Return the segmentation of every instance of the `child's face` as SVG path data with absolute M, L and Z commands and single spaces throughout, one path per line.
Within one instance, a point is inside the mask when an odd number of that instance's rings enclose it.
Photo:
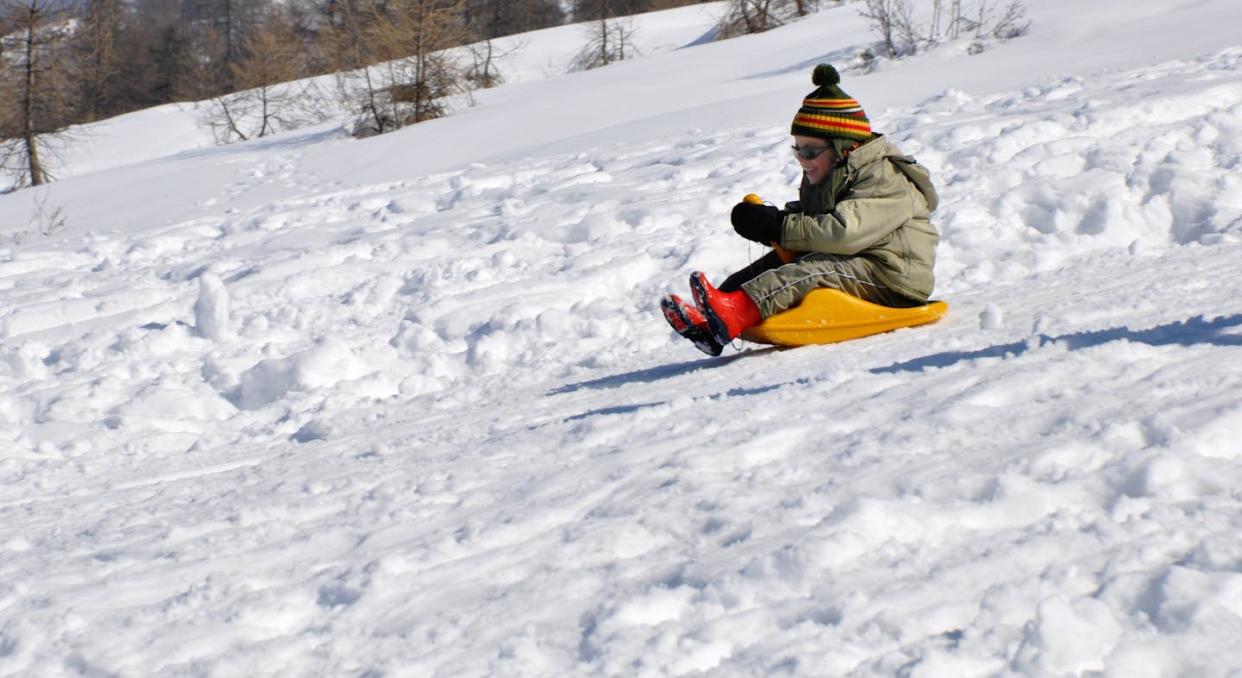
M 795 149 L 809 149 L 804 152 L 823 149 L 816 157 L 808 159 L 803 156 L 803 152 L 795 151 L 795 155 L 809 182 L 813 185 L 819 185 L 828 175 L 830 170 L 837 163 L 837 155 L 827 141 L 818 138 L 795 135 L 793 136 Z

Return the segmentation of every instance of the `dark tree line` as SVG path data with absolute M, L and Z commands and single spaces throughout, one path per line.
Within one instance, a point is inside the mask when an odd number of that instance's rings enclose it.
M 175 101 L 214 101 L 213 126 L 222 140 L 247 139 L 291 126 L 286 91 L 268 86 L 321 74 L 339 72 L 337 100 L 362 116 L 376 133 L 443 114 L 443 98 L 476 87 L 491 86 L 503 80 L 492 39 L 573 21 L 595 21 L 605 32 L 613 27 L 604 20 L 695 2 L 699 0 L 497 0 L 0 0 L 0 169 L 18 177 L 18 185 L 45 183 L 52 178 L 48 160 L 67 139 L 65 131 L 73 126 Z M 446 48 L 472 43 L 472 58 L 463 63 L 439 54 Z

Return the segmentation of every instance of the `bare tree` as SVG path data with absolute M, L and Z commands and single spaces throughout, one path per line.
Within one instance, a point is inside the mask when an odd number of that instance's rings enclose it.
M 726 39 L 743 35 L 764 32 L 781 26 L 797 18 L 803 17 L 819 9 L 822 0 L 730 0 L 726 6 L 725 13 L 716 24 L 716 39 Z
M 588 32 L 588 41 L 571 62 L 570 71 L 576 71 L 595 69 L 633 56 L 638 52 L 633 45 L 634 28 L 632 22 L 622 18 L 617 19 L 602 19 L 591 23 Z
M 123 69 L 119 51 L 126 18 L 126 11 L 122 0 L 86 0 L 81 7 L 74 39 L 80 74 L 80 102 L 81 122 L 88 122 L 109 116 L 117 111 L 118 81 Z
M 0 38 L 0 117 L 0 167 L 16 174 L 18 185 L 40 185 L 51 180 L 44 156 L 55 151 L 72 119 L 69 90 L 67 13 L 61 4 L 46 0 L 4 0 L 0 5 L 0 25 L 9 27 Z
M 499 49 L 494 39 L 500 37 L 560 23 L 564 18 L 564 13 L 557 3 L 547 0 L 465 0 L 463 14 L 465 26 L 473 41 L 469 50 L 472 63 L 466 75 L 474 85 L 483 88 L 493 87 L 503 82 L 503 78 L 496 63 L 515 54 L 525 46 L 520 42 L 506 49 Z
M 183 65 L 189 62 L 189 44 L 187 32 L 180 24 L 180 9 L 175 0 L 137 0 L 131 3 L 127 0 L 123 5 L 126 19 L 122 24 L 116 41 L 117 57 L 120 73 L 110 84 L 112 91 L 109 97 L 115 102 L 106 114 L 113 115 L 169 102 L 183 89 Z
M 895 10 L 892 16 L 895 31 L 898 37 L 897 48 L 901 57 L 915 54 L 923 47 L 935 44 L 923 35 L 919 25 L 915 22 L 913 4 L 915 0 L 893 0 Z
M 398 118 L 403 117 L 402 124 L 415 123 L 445 115 L 447 97 L 468 91 L 469 85 L 464 66 L 447 49 L 469 42 L 469 34 L 462 20 L 462 0 L 406 0 L 394 17 L 394 21 L 377 32 L 376 40 L 386 54 L 398 57 L 386 63 L 391 99 L 408 105 L 398 108 Z
M 230 61 L 226 53 L 227 43 L 213 27 L 205 26 L 197 29 L 182 28 L 180 34 L 180 51 L 170 54 L 170 61 L 161 65 L 170 72 L 175 74 L 171 94 L 173 100 L 186 101 L 195 101 L 207 99 L 233 89 Z
M 244 42 L 269 13 L 269 0 L 181 0 L 181 20 L 191 33 L 208 39 L 200 40 L 200 58 L 206 56 L 215 70 L 214 78 L 221 86 L 229 87 L 233 67 L 242 59 Z
M 778 15 L 779 2 L 775 0 L 731 0 L 727 6 L 726 12 L 717 24 L 717 39 L 726 39 L 748 34 L 760 33 L 778 27 L 784 23 Z
M 698 4 L 715 1 L 716 0 L 651 0 L 649 11 L 656 11 Z
M 633 44 L 634 29 L 632 20 L 615 17 L 616 7 L 615 0 L 594 0 L 592 4 L 596 13 L 587 29 L 588 41 L 580 50 L 571 63 L 570 68 L 573 71 L 587 70 L 604 66 L 633 56 L 638 52 Z M 579 2 L 575 9 L 575 16 L 586 11 L 587 2 Z
M 1025 7 L 1022 0 L 1010 0 L 1002 14 L 993 24 L 990 33 L 992 37 L 1003 40 L 1011 39 L 1026 34 L 1029 29 L 1030 23 L 1025 17 Z
M 565 12 L 556 0 L 465 0 L 463 8 L 463 19 L 477 39 L 491 39 L 548 27 L 560 25 L 565 19 Z
M 380 134 L 446 114 L 449 98 L 469 91 L 466 69 L 448 49 L 468 42 L 468 33 L 462 20 L 462 0 L 391 0 L 381 3 L 356 1 L 336 7 L 335 21 L 324 30 L 324 51 L 337 74 L 338 89 L 345 105 L 359 115 L 356 135 Z
M 517 43 L 506 49 L 499 49 L 494 39 L 485 39 L 470 45 L 469 51 L 471 62 L 465 77 L 475 86 L 484 89 L 494 87 L 504 82 L 504 78 L 498 66 L 499 62 L 517 53 L 525 47 L 524 43 Z
M 373 113 L 381 108 L 376 103 L 381 87 L 370 67 L 380 58 L 367 40 L 371 22 L 375 20 L 374 8 L 360 2 L 329 0 L 321 8 L 323 24 L 318 28 L 317 42 L 320 58 L 326 70 L 334 73 L 339 97 L 343 106 L 349 110 Z M 379 132 L 388 131 L 383 115 L 375 115 L 375 127 L 379 127 Z
M 648 11 L 651 4 L 650 0 L 571 0 L 571 15 L 574 22 L 598 21 L 602 18 L 618 18 Z
M 205 60 L 197 56 L 195 41 L 184 27 L 176 22 L 153 26 L 153 33 L 146 36 L 148 40 L 140 44 L 137 63 L 147 66 L 138 71 L 138 76 L 150 80 L 149 87 L 138 93 L 147 95 L 151 105 L 172 101 L 202 98 L 207 87 L 204 81 L 205 75 L 201 73 Z
M 1029 29 L 1029 23 L 1025 18 L 1025 7 L 1022 0 L 1010 0 L 998 17 L 990 0 L 978 0 L 975 9 L 975 18 L 971 19 L 963 15 L 956 18 L 957 32 L 970 31 L 974 33 L 974 39 L 968 50 L 972 55 L 985 51 L 985 41 L 989 38 L 1003 41 L 1024 35 Z
M 220 143 L 259 138 L 278 132 L 321 121 L 325 119 L 309 82 L 296 82 L 307 74 L 303 62 L 303 53 L 294 24 L 279 12 L 274 12 L 258 27 L 253 29 L 243 42 L 238 59 L 231 67 L 231 77 L 237 92 L 216 97 L 210 103 L 206 120 Z
M 817 10 L 821 0 L 793 0 L 794 13 L 800 17 L 805 16 Z
M 901 42 L 899 26 L 902 22 L 901 12 L 909 10 L 909 5 L 903 0 L 864 0 L 864 7 L 860 12 L 861 16 L 868 19 L 873 29 L 880 37 L 885 55 L 891 58 L 895 58 L 906 53 Z
M 1011 0 L 997 19 L 990 0 L 978 0 L 974 7 L 974 19 L 964 13 L 962 0 L 950 0 L 948 30 L 942 28 L 943 0 L 931 0 L 931 24 L 926 33 L 914 19 L 912 0 L 863 0 L 862 16 L 868 19 L 880 42 L 887 57 L 894 58 L 914 54 L 922 48 L 938 44 L 942 35 L 947 35 L 950 40 L 957 40 L 964 33 L 974 32 L 974 41 L 969 48 L 970 54 L 984 51 L 983 41 L 987 38 L 1005 40 L 1022 35 L 1029 29 L 1029 22 L 1025 20 L 1024 0 Z M 864 58 L 871 54 L 869 50 L 863 54 Z

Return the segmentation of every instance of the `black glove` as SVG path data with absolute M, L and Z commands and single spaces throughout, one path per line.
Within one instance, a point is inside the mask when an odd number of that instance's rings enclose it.
M 780 241 L 783 228 L 784 214 L 774 206 L 754 204 L 743 202 L 738 204 L 732 209 L 731 222 L 736 232 L 746 239 L 766 245 Z

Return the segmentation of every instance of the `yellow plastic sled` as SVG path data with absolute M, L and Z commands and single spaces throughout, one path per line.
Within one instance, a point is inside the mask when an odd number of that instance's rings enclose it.
M 789 346 L 834 343 L 899 329 L 931 323 L 940 319 L 948 310 L 947 302 L 937 301 L 911 308 L 893 308 L 872 303 L 834 289 L 820 288 L 809 292 L 798 306 L 767 318 L 758 325 L 744 331 L 740 337 L 751 342 Z

